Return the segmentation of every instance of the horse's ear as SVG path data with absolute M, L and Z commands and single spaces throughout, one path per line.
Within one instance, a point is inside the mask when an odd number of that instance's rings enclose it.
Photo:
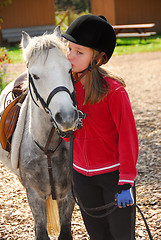
M 62 33 L 61 32 L 60 26 L 57 26 L 54 30 L 54 34 L 59 38 L 61 38 Z
M 24 49 L 25 48 L 27 47 L 31 39 L 29 35 L 30 34 L 25 33 L 27 32 L 22 31 L 22 34 L 21 45 Z

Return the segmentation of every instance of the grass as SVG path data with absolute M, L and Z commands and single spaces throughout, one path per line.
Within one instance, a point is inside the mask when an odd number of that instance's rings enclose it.
M 114 53 L 114 55 L 129 54 L 139 53 L 148 52 L 161 51 L 161 35 L 154 35 L 156 36 L 147 37 L 147 39 L 146 40 L 142 39 L 140 42 L 140 38 L 118 38 L 117 40 L 117 44 Z
M 21 50 L 18 44 L 12 47 L 6 47 L 6 48 L 8 52 L 8 54 L 10 58 L 12 63 L 20 63 L 24 62 L 24 61 L 22 53 L 22 48 Z
M 4 81 L 2 81 L 2 84 L 0 88 L 0 94 L 2 90 L 6 87 L 8 83 Z

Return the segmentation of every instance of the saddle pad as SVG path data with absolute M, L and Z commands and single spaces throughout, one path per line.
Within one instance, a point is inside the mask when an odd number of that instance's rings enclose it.
M 27 112 L 29 99 L 29 94 L 28 94 L 25 99 L 20 110 L 19 117 L 12 137 L 11 152 L 11 164 L 14 170 L 17 170 L 19 167 L 19 162 L 20 150 L 21 142 L 23 137 L 25 125 L 27 116 Z

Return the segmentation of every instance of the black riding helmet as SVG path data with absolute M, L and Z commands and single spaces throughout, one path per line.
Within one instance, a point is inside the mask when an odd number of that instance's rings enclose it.
M 79 45 L 80 45 L 94 49 L 100 52 L 105 52 L 107 56 L 108 60 L 109 60 L 113 53 L 116 43 L 116 35 L 114 30 L 112 26 L 109 24 L 104 16 L 86 15 L 84 15 L 77 18 L 77 19 L 73 21 L 67 30 L 66 33 L 62 34 L 63 37 L 69 41 L 70 41 Z

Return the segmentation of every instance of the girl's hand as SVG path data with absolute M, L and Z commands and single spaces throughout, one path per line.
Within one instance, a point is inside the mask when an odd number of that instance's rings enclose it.
M 132 188 L 129 189 L 120 191 L 122 192 L 121 193 L 117 193 L 115 196 L 117 203 L 118 207 L 121 208 L 123 207 L 124 208 L 128 206 L 132 206 L 134 203 L 133 195 L 132 192 Z

